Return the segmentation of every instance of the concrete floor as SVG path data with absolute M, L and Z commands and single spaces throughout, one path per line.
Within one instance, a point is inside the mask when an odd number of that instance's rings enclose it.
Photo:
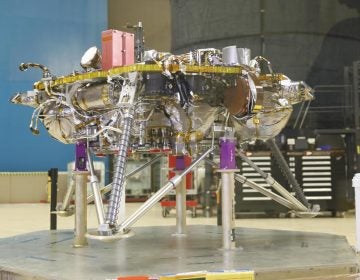
M 350 245 L 355 245 L 356 241 L 355 234 L 355 219 L 353 211 L 350 211 L 346 213 L 344 218 L 332 218 L 328 217 L 308 218 L 252 218 L 250 219 L 246 218 L 236 219 L 236 227 L 284 230 L 325 233 L 341 235 L 346 237 Z M 7 237 L 30 232 L 49 229 L 50 220 L 49 211 L 49 204 L 0 204 L 0 237 Z M 147 213 L 135 226 L 175 225 L 175 210 L 171 211 L 169 216 L 163 219 L 160 205 L 157 205 Z M 192 218 L 190 211 L 188 214 L 187 225 L 216 225 L 216 217 L 206 218 L 201 216 L 201 210 L 196 218 Z M 69 217 L 58 217 L 58 229 L 72 229 L 74 226 L 74 216 Z M 97 228 L 97 223 L 96 214 L 94 206 L 90 205 L 88 208 L 88 228 Z M 135 211 L 140 205 L 140 203 L 127 203 L 126 208 L 127 216 Z

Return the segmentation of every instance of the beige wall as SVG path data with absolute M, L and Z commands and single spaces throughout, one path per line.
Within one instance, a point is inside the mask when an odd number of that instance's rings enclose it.
M 48 189 L 47 185 L 48 179 L 47 172 L 0 172 L 0 203 L 33 203 L 46 202 L 48 199 Z M 58 201 L 60 202 L 64 196 L 66 190 L 67 182 L 67 176 L 68 176 L 66 172 L 59 172 L 58 179 Z
M 108 0 L 108 24 L 110 29 L 115 29 L 125 31 L 127 30 L 123 27 L 127 24 L 136 25 L 140 20 L 143 24 L 145 34 L 145 49 L 155 49 L 161 51 L 170 51 L 171 47 L 171 33 L 170 10 L 170 0 Z

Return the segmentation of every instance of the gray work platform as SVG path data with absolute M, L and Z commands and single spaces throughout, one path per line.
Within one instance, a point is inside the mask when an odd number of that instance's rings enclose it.
M 133 229 L 135 235 L 129 238 L 110 243 L 93 240 L 89 240 L 89 246 L 82 248 L 72 248 L 73 232 L 69 231 L 42 231 L 6 238 L 0 239 L 0 279 L 115 279 L 119 276 L 148 274 L 153 275 L 188 272 L 204 270 L 211 271 L 239 269 L 248 269 L 256 271 L 256 279 L 293 279 L 299 277 L 326 276 L 320 279 L 333 279 L 329 276 L 346 275 L 356 275 L 358 267 L 356 255 L 343 236 L 326 234 L 243 228 L 236 228 L 236 241 L 237 249 L 228 251 L 220 249 L 222 244 L 222 232 L 219 226 L 188 226 L 188 233 L 186 237 L 173 235 L 176 227 L 139 227 Z

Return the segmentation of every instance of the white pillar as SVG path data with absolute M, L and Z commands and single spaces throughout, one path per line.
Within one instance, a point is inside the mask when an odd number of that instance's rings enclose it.
M 355 246 L 356 252 L 360 252 L 360 173 L 356 173 L 353 178 L 352 181 L 353 186 L 355 191 L 355 206 L 356 224 L 356 248 Z
M 223 241 L 223 249 L 229 250 L 235 248 L 235 239 L 234 232 L 235 228 L 234 213 L 234 188 L 235 184 L 234 177 L 234 171 L 228 171 L 222 170 L 221 172 L 222 188 L 221 192 L 222 216 Z
M 185 175 L 182 179 L 181 183 L 176 187 L 176 234 L 186 234 L 186 177 Z
M 87 232 L 87 184 L 89 172 L 85 171 L 74 171 L 75 181 L 75 235 L 73 243 L 74 247 L 83 247 L 87 245 L 87 240 L 85 236 Z

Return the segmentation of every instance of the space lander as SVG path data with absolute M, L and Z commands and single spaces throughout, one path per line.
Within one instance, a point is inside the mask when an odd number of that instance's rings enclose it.
M 316 211 L 301 195 L 296 198 L 237 149 L 240 144 L 256 139 L 266 140 L 274 138 L 286 125 L 295 104 L 312 100 L 312 90 L 303 82 L 293 81 L 283 74 L 273 72 L 270 62 L 266 58 L 259 56 L 250 59 L 250 53 L 248 49 L 229 46 L 222 49 L 209 48 L 195 49 L 183 54 L 175 54 L 144 49 L 141 23 L 135 27 L 135 34 L 113 30 L 102 32 L 102 50 L 91 46 L 81 59 L 82 71 L 59 77 L 54 76 L 46 66 L 34 63 L 21 63 L 20 71 L 38 67 L 42 72 L 42 78 L 35 83 L 32 90 L 11 97 L 11 103 L 30 106 L 34 108 L 30 123 L 30 129 L 33 134 L 39 134 L 38 121 L 43 124 L 51 136 L 63 144 L 76 144 L 76 170 L 80 174 L 88 169 L 93 193 L 76 205 L 75 213 L 80 205 L 95 201 L 99 225 L 95 232 L 86 236 L 105 240 L 127 235 L 133 224 L 170 191 L 176 189 L 177 233 L 185 233 L 185 192 L 182 180 L 203 160 L 212 161 L 207 157 L 216 151 L 220 156 L 220 166 L 216 166 L 221 175 L 222 186 L 223 248 L 231 248 L 233 243 L 234 197 L 234 180 L 238 180 L 291 209 L 299 215 L 316 215 Z M 126 178 L 125 170 L 127 158 L 136 153 L 172 154 L 179 157 L 176 175 L 155 193 L 134 213 L 119 223 L 118 216 L 124 198 Z M 92 155 L 116 155 L 113 183 L 101 190 L 95 175 L 92 160 Z M 270 191 L 236 172 L 235 155 L 241 155 L 277 192 Z M 74 189 L 68 191 L 59 213 L 70 213 L 69 202 Z M 180 157 L 186 154 L 193 158 L 191 165 L 184 167 Z M 102 197 L 103 192 L 110 192 L 109 204 L 105 212 Z M 204 140 L 208 140 L 209 145 L 202 145 Z M 145 165 L 153 163 L 156 157 Z

